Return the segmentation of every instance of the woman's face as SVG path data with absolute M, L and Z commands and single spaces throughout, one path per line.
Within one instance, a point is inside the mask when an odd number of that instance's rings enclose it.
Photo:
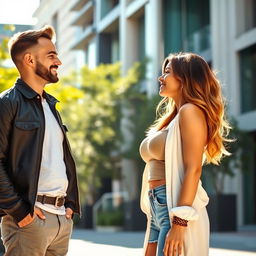
M 171 67 L 171 63 L 169 62 L 166 66 L 163 74 L 159 77 L 160 87 L 159 92 L 160 96 L 174 98 L 180 96 L 181 92 L 181 83 L 174 75 Z

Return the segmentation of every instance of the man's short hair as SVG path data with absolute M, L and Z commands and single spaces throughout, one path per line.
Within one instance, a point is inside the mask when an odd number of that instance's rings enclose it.
M 43 37 L 52 40 L 55 35 L 55 32 L 53 27 L 49 25 L 47 25 L 42 28 L 38 30 L 29 30 L 22 32 L 17 33 L 12 36 L 9 41 L 8 44 L 9 51 L 12 59 L 15 64 L 17 65 L 17 56 L 24 52 L 31 47 L 37 44 L 40 37 Z

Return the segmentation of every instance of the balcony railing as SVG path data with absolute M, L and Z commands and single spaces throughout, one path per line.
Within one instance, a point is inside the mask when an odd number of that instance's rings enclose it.
M 79 11 L 82 7 L 83 9 L 83 7 L 86 3 L 90 1 L 91 0 L 76 0 L 71 8 L 71 11 Z
M 93 23 L 94 7 L 93 1 L 88 1 L 79 12 L 78 11 L 72 23 L 72 25 L 82 26 L 84 27 L 88 24 L 89 24 Z
M 111 193 L 106 193 L 94 204 L 93 209 L 93 227 L 95 228 L 98 226 L 119 226 L 117 227 L 123 226 L 124 222 L 124 204 L 128 199 L 128 193 L 126 192 L 113 192 Z

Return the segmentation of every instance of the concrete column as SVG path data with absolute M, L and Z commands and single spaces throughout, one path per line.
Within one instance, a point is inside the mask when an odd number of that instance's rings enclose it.
M 126 73 L 133 63 L 138 60 L 138 36 L 137 38 L 138 30 L 138 25 L 136 21 L 132 19 L 127 19 L 126 16 L 126 0 L 120 0 L 121 9 L 120 22 L 120 35 L 119 33 L 120 39 L 120 60 L 122 64 L 122 70 L 123 74 L 127 74 Z
M 212 62 L 213 68 L 219 71 L 218 76 L 222 84 L 226 84 L 228 79 L 229 70 L 228 66 L 229 58 L 229 51 L 228 47 L 229 47 L 228 43 L 230 38 L 229 27 L 229 22 L 228 1 L 212 0 L 210 4 L 211 15 L 211 20 L 212 42 L 212 51 L 213 59 L 212 57 L 213 63 Z M 224 86 L 224 91 L 227 96 L 227 91 Z
M 149 96 L 151 96 L 158 93 L 158 77 L 160 73 L 162 63 L 164 59 L 164 43 L 163 36 L 162 13 L 163 15 L 162 4 L 163 6 L 162 0 L 151 0 L 146 4 L 145 11 L 145 32 L 146 52 L 146 56 L 150 59 L 147 68 L 147 72 L 146 76 L 147 82 L 147 91 Z
M 238 1 L 229 0 L 225 1 L 219 0 L 211 0 L 210 5 L 210 9 L 212 41 L 212 68 L 218 71 L 218 77 L 222 84 L 224 94 L 227 100 L 228 108 L 228 114 L 231 116 L 237 116 L 239 113 L 240 105 L 239 72 L 238 57 L 235 49 L 235 45 L 237 17 L 236 2 Z M 237 215 L 238 217 L 237 222 L 238 226 L 243 224 L 243 187 L 242 176 L 239 170 L 235 170 L 236 174 L 234 178 L 226 178 L 224 185 L 225 189 L 224 193 L 237 193 Z
M 120 0 L 121 13 L 120 18 L 120 35 L 120 59 L 122 66 L 122 73 L 125 75 L 134 62 L 137 61 L 138 55 L 138 44 L 137 42 L 138 38 L 137 36 L 138 26 L 134 20 L 126 18 L 126 0 Z M 138 197 L 138 190 L 136 165 L 131 159 L 123 158 L 121 162 L 122 175 L 123 179 L 123 189 L 128 192 L 129 198 L 131 201 Z M 133 139 L 133 135 L 131 127 L 133 125 L 130 118 L 133 114 L 134 110 L 128 104 L 124 104 L 122 109 L 122 113 L 121 130 L 124 135 L 124 143 L 121 150 L 124 151 L 129 148 L 131 143 Z
M 95 53 L 96 65 L 99 65 L 100 63 L 100 36 L 98 32 L 99 31 L 96 31 L 95 40 L 96 49 Z M 96 0 L 95 5 L 95 24 L 96 30 L 100 22 L 101 6 L 101 0 Z

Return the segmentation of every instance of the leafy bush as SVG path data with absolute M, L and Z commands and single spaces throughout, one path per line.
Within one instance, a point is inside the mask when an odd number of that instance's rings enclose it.
M 102 226 L 122 226 L 124 223 L 124 214 L 122 209 L 113 209 L 115 210 L 101 211 L 99 212 L 97 216 L 97 225 Z

